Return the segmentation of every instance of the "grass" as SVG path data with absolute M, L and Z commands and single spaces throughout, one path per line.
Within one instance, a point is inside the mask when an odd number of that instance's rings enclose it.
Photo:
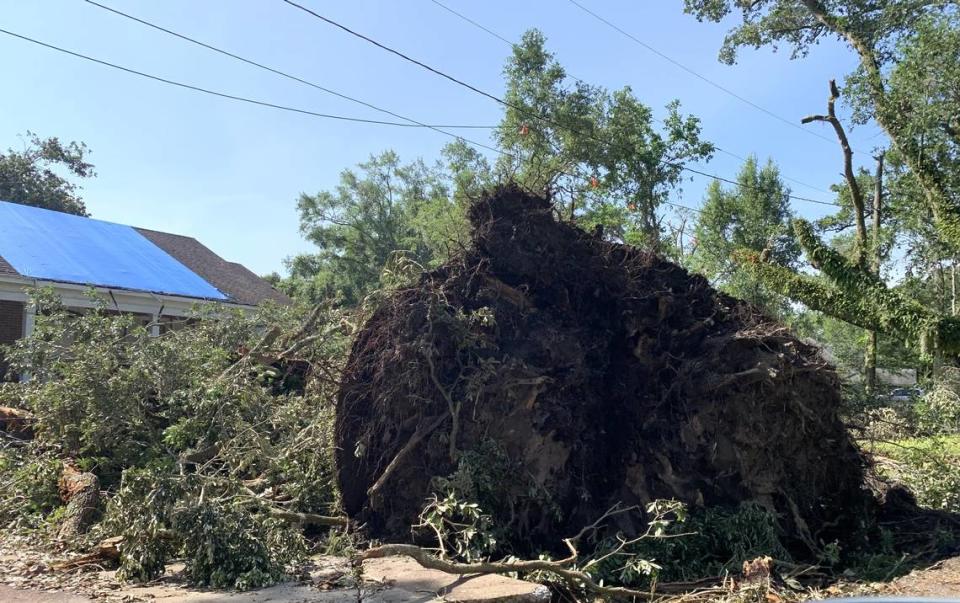
M 918 450 L 942 453 L 955 458 L 960 463 L 960 434 L 947 435 L 922 438 L 907 438 L 895 441 L 885 442 L 874 441 L 867 444 L 867 449 L 878 454 L 900 461 L 904 455 L 911 450 Z

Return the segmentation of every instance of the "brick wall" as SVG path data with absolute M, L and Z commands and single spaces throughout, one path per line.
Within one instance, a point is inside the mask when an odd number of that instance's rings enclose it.
M 0 301 L 0 345 L 12 343 L 22 337 L 23 318 L 24 304 L 19 302 Z M 0 355 L 0 380 L 3 380 L 6 369 L 6 365 L 3 360 L 2 355 Z

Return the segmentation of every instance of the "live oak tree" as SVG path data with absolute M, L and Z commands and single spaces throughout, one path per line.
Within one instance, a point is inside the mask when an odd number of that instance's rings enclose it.
M 936 226 L 932 236 L 953 248 L 960 244 L 960 211 L 957 162 L 958 142 L 956 116 L 960 114 L 960 69 L 956 68 L 960 41 L 956 2 L 941 0 L 685 0 L 686 10 L 702 20 L 719 21 L 737 12 L 741 19 L 726 38 L 719 57 L 732 64 L 740 47 L 788 46 L 794 58 L 805 56 L 818 41 L 831 36 L 847 44 L 859 56 L 859 68 L 847 77 L 845 91 L 857 121 L 876 120 L 893 142 L 892 154 L 902 161 Z M 829 278 L 829 283 L 769 262 L 746 250 L 739 255 L 744 267 L 784 294 L 845 321 L 921 343 L 923 350 L 960 353 L 960 321 L 918 302 L 902 290 L 891 289 L 864 261 L 862 235 L 852 259 L 823 243 L 810 223 L 797 219 L 794 228 L 811 264 Z M 839 96 L 839 89 L 832 87 L 831 98 Z
M 0 200 L 84 216 L 88 215 L 84 204 L 79 194 L 79 186 L 67 178 L 63 172 L 81 178 L 87 178 L 95 175 L 94 166 L 85 160 L 90 150 L 82 143 L 75 142 L 65 143 L 54 137 L 43 139 L 28 131 L 26 143 L 22 150 L 9 149 L 4 153 L 0 153 Z
M 570 83 L 568 74 L 547 48 L 544 36 L 534 29 L 525 34 L 505 66 L 507 108 L 496 133 L 497 141 L 504 152 L 496 168 L 501 179 L 512 178 L 533 191 L 549 190 L 567 218 L 575 219 L 587 228 L 601 227 L 607 235 L 632 243 L 659 246 L 663 233 L 659 207 L 682 182 L 683 163 L 710 158 L 715 147 L 702 140 L 699 119 L 681 114 L 678 101 L 669 104 L 659 124 L 652 109 L 640 102 L 629 87 L 612 92 L 579 80 Z
M 960 72 L 957 63 L 960 41 L 956 0 L 685 0 L 686 11 L 703 20 L 719 21 L 735 12 L 740 12 L 741 23 L 730 31 L 720 52 L 721 61 L 734 63 L 738 48 L 783 45 L 790 47 L 792 57 L 804 57 L 822 38 L 831 37 L 844 41 L 859 57 L 859 67 L 847 80 L 850 96 L 862 119 L 872 118 L 884 129 L 915 175 L 938 222 L 942 236 L 956 244 L 960 243 L 960 205 L 957 200 L 957 176 L 948 163 L 955 163 L 958 142 L 957 94 Z

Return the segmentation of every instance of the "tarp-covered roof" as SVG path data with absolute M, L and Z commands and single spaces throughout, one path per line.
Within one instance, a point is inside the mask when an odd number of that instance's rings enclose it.
M 216 300 L 229 300 L 228 296 L 195 273 L 132 227 L 6 202 L 0 201 L 0 256 L 22 276 L 36 279 L 133 290 Z

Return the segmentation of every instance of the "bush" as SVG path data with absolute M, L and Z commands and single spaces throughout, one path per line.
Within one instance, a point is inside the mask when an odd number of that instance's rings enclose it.
M 951 451 L 949 442 L 942 438 L 932 438 L 925 440 L 914 441 L 904 445 L 895 454 L 900 463 L 897 478 L 913 492 L 919 504 L 930 508 L 953 512 L 960 512 L 960 459 Z
M 0 521 L 9 527 L 22 528 L 35 528 L 41 526 L 44 519 L 61 506 L 58 481 L 63 468 L 61 462 L 50 454 L 37 454 L 29 449 L 8 449 L 0 450 Z
M 279 578 L 289 562 L 305 551 L 301 535 L 271 516 L 270 509 L 335 515 L 338 505 L 332 457 L 333 395 L 346 344 L 339 311 L 325 306 L 310 312 L 302 308 L 263 307 L 254 315 L 209 308 L 155 338 L 132 317 L 113 314 L 102 305 L 80 315 L 67 310 L 48 292 L 40 292 L 34 300 L 40 310 L 32 337 L 18 342 L 7 354 L 14 368 L 33 378 L 4 388 L 3 398 L 35 414 L 35 438 L 28 451 L 6 450 L 0 457 L 0 496 L 4 503 L 0 517 L 49 514 L 59 503 L 56 487 L 63 458 L 97 474 L 109 497 L 106 520 L 99 530 L 105 536 L 122 535 L 120 576 L 132 580 L 150 580 L 160 575 L 168 557 L 183 555 L 191 581 L 210 586 L 238 588 L 261 586 Z
M 645 563 L 626 572 L 617 559 L 611 559 L 599 565 L 595 571 L 597 578 L 636 587 L 648 587 L 656 581 L 687 581 L 739 571 L 744 561 L 766 556 L 783 561 L 790 561 L 790 555 L 779 539 L 776 517 L 765 509 L 753 503 L 743 503 L 739 507 L 697 509 L 669 524 L 664 531 L 667 538 L 644 539 L 630 549 L 630 553 Z M 594 557 L 603 557 L 607 549 L 616 546 L 615 540 L 600 543 Z
M 911 410 L 912 418 L 918 436 L 944 435 L 960 433 L 960 396 L 957 389 L 957 384 L 950 382 L 941 382 L 914 404 Z

